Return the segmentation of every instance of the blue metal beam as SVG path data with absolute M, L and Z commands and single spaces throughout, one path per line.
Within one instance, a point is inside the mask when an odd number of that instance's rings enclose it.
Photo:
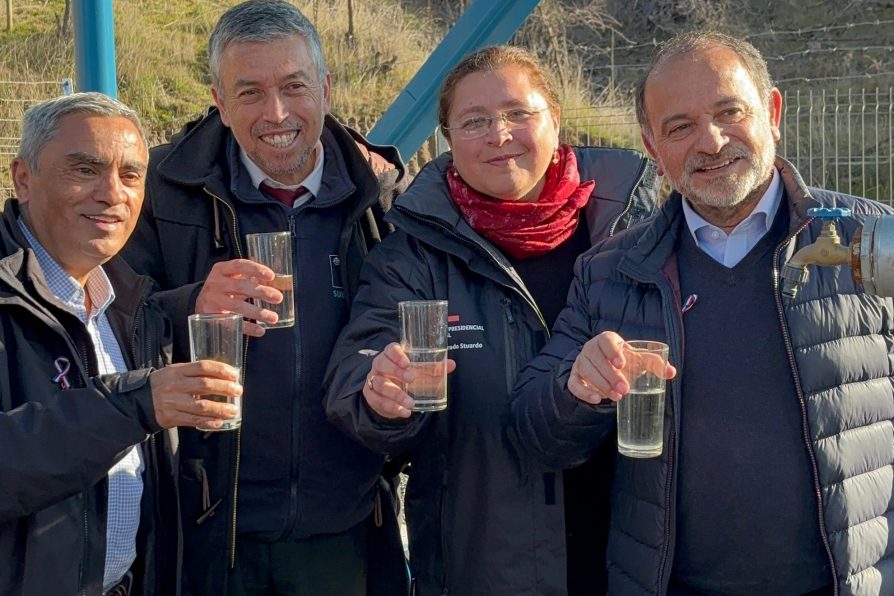
M 373 143 L 396 145 L 403 157 L 412 156 L 437 127 L 436 114 L 437 94 L 445 74 L 466 55 L 487 45 L 505 43 L 520 26 L 541 0 L 474 0 L 413 78 L 379 120 L 368 136 Z
M 116 98 L 117 93 L 113 6 L 113 0 L 72 0 L 77 91 L 97 91 Z

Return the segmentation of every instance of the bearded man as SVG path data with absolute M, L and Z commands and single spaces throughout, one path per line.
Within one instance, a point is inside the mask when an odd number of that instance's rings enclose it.
M 604 242 L 580 258 L 568 302 L 544 351 L 521 373 L 512 412 L 519 443 L 552 465 L 569 467 L 589 458 L 596 446 L 616 431 L 616 405 L 630 389 L 622 374 L 624 340 L 645 339 L 665 341 L 679 373 L 669 366 L 662 455 L 652 459 L 617 458 L 607 559 L 610 593 L 686 596 L 705 594 L 890 594 L 894 583 L 894 542 L 889 531 L 894 510 L 894 357 L 894 303 L 864 294 L 845 267 L 811 268 L 809 278 L 793 300 L 781 294 L 780 269 L 797 249 L 815 242 L 823 223 L 807 214 L 811 207 L 848 207 L 855 217 L 839 221 L 842 244 L 849 244 L 864 216 L 891 212 L 873 201 L 806 186 L 792 164 L 774 155 L 780 135 L 781 95 L 771 82 L 764 59 L 749 43 L 717 33 L 688 33 L 673 38 L 659 48 L 637 92 L 637 111 L 646 147 L 675 190 L 654 219 Z

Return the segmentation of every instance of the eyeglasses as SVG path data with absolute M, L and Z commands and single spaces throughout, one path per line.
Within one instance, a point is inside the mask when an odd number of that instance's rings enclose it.
M 506 112 L 502 112 L 495 116 L 485 116 L 475 115 L 464 120 L 456 127 L 444 127 L 444 130 L 454 132 L 463 139 L 475 139 L 487 135 L 495 121 L 500 121 L 509 130 L 515 130 L 525 128 L 531 125 L 536 115 L 548 110 L 548 108 L 515 108 Z

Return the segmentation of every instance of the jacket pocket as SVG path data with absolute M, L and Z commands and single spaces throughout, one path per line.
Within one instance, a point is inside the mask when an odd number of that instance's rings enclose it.
M 505 297 L 500 300 L 504 310 L 503 343 L 505 359 L 504 366 L 507 396 L 511 396 L 518 371 L 516 348 L 516 334 L 517 323 L 514 315 L 512 312 L 512 301 Z

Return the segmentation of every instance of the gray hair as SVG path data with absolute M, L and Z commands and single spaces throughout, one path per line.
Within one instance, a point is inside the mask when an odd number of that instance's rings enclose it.
M 55 137 L 61 121 L 65 116 L 76 113 L 111 118 L 120 117 L 131 121 L 138 130 L 144 143 L 148 146 L 148 142 L 137 113 L 120 101 L 98 92 L 83 92 L 55 98 L 35 104 L 28 109 L 23 117 L 21 140 L 18 151 L 17 157 L 30 165 L 36 171 L 40 154 L 45 147 Z
M 213 86 L 220 91 L 219 82 L 221 56 L 229 45 L 236 43 L 249 43 L 268 42 L 298 35 L 307 41 L 320 83 L 328 72 L 325 64 L 320 37 L 315 27 L 297 8 L 286 2 L 266 0 L 249 0 L 231 8 L 220 17 L 210 37 L 208 46 L 209 68 Z
M 693 31 L 679 34 L 661 43 L 653 56 L 649 67 L 637 85 L 635 96 L 637 120 L 644 134 L 651 139 L 652 135 L 646 112 L 645 97 L 645 88 L 650 76 L 672 59 L 713 47 L 727 48 L 737 54 L 745 69 L 749 74 L 762 100 L 767 100 L 774 86 L 768 70 L 766 62 L 758 50 L 749 42 L 715 31 Z

